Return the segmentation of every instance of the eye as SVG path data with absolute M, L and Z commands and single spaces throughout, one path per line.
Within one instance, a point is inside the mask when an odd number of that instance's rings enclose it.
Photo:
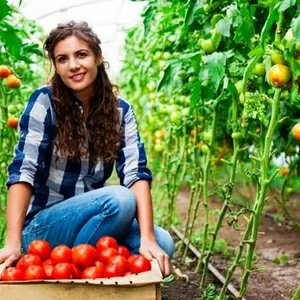
M 67 58 L 64 56 L 60 56 L 57 60 L 58 63 L 64 63 L 65 62 Z
M 79 52 L 78 55 L 79 58 L 84 58 L 88 55 L 84 52 Z

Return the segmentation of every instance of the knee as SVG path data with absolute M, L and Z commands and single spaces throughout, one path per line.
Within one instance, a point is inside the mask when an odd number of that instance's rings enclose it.
M 174 253 L 174 241 L 172 237 L 169 232 L 162 228 L 155 225 L 155 233 L 157 241 L 160 247 L 168 254 L 169 258 L 172 258 Z
M 135 215 L 136 211 L 136 200 L 135 196 L 132 191 L 125 187 L 121 186 L 110 186 L 110 193 L 112 196 L 113 201 L 114 201 L 121 211 L 125 212 L 130 215 Z

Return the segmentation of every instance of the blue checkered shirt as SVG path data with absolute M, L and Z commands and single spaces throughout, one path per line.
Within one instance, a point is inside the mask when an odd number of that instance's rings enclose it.
M 66 159 L 56 159 L 54 148 L 55 129 L 55 113 L 53 103 L 51 96 L 51 89 L 48 85 L 38 89 L 32 94 L 24 111 L 21 116 L 19 124 L 19 141 L 15 148 L 13 160 L 8 169 L 9 175 L 7 182 L 7 187 L 19 182 L 25 182 L 30 184 L 33 188 L 33 193 L 31 197 L 29 207 L 26 215 L 25 224 L 29 222 L 37 212 L 53 204 L 67 199 L 75 195 L 103 187 L 113 171 L 114 163 L 108 163 L 98 162 L 93 164 L 87 159 L 83 159 L 79 162 L 72 162 Z M 152 181 L 152 176 L 150 171 L 147 167 L 147 160 L 143 143 L 141 143 L 136 121 L 131 105 L 123 99 L 119 97 L 118 102 L 118 107 L 120 114 L 121 125 L 123 129 L 120 139 L 121 143 L 120 148 L 116 162 L 116 170 L 120 180 L 120 184 L 126 187 L 129 187 L 138 180 L 143 180 Z

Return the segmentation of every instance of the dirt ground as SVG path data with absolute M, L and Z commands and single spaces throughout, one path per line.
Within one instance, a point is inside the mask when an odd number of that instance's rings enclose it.
M 256 246 L 256 260 L 253 266 L 253 270 L 249 278 L 245 300 L 290 300 L 300 282 L 300 232 L 289 226 L 283 223 L 273 221 L 271 218 L 262 216 L 260 224 L 259 235 Z M 199 283 L 200 279 L 198 275 L 194 274 L 194 265 L 186 266 L 180 263 L 179 254 L 177 252 L 173 260 L 173 264 L 181 270 L 183 274 L 189 276 L 189 282 L 185 282 L 185 279 L 177 277 L 175 281 L 164 285 L 163 290 L 163 300 L 179 300 L 183 299 L 188 300 L 201 299 L 199 291 Z M 219 237 L 225 239 L 230 247 L 235 247 L 240 240 L 242 233 L 236 231 L 225 223 L 220 232 Z M 177 202 L 177 211 L 181 220 L 185 220 L 187 211 L 189 191 L 184 189 L 179 195 Z M 230 263 L 228 259 L 224 259 L 221 255 L 215 255 L 212 259 L 212 263 L 224 276 Z M 238 291 L 242 271 L 239 267 L 233 277 L 233 284 Z M 220 209 L 222 204 L 212 199 L 209 209 Z M 295 197 L 294 202 L 299 202 L 295 207 L 299 207 L 300 199 L 300 197 Z M 210 216 L 210 222 L 214 222 L 218 216 Z M 210 277 L 209 282 L 217 283 L 213 277 Z M 244 223 L 242 217 L 239 226 L 243 227 Z M 199 214 L 202 215 L 201 208 Z M 202 223 L 200 218 L 199 223 Z

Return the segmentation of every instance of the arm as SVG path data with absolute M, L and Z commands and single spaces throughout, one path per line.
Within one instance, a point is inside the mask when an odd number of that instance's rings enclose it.
M 123 133 L 119 158 L 117 161 L 117 171 L 122 185 L 127 186 L 135 195 L 137 203 L 137 220 L 139 224 L 141 234 L 140 253 L 149 259 L 153 257 L 158 260 L 162 273 L 166 275 L 170 274 L 170 268 L 169 259 L 166 253 L 158 245 L 154 234 L 153 213 L 152 201 L 149 182 L 153 179 L 150 171 L 147 167 L 147 162 L 146 155 L 143 144 L 140 141 L 136 120 L 132 109 L 126 102 L 123 107 L 124 114 L 122 123 L 123 129 Z
M 19 128 L 19 141 L 15 149 L 14 157 L 12 162 L 8 169 L 9 173 L 9 177 L 7 182 L 8 192 L 6 217 L 7 219 L 7 230 L 6 234 L 5 247 L 0 250 L 0 263 L 4 262 L 6 267 L 11 265 L 14 261 L 18 259 L 21 254 L 21 238 L 23 225 L 26 213 L 28 209 L 30 199 L 32 194 L 37 171 L 42 170 L 40 165 L 45 157 L 45 153 L 49 144 L 50 136 L 51 115 L 49 105 L 49 96 L 37 90 L 30 98 L 25 110 L 20 119 Z
M 158 260 L 162 274 L 169 275 L 171 271 L 171 269 L 168 255 L 161 249 L 157 243 L 154 233 L 153 214 L 153 210 L 152 201 L 149 184 L 146 180 L 139 180 L 134 183 L 129 189 L 134 193 L 137 203 L 137 218 L 140 230 L 141 236 L 140 249 L 140 253 L 149 259 L 154 258 Z
M 24 221 L 29 202 L 32 192 L 32 188 L 29 184 L 21 182 L 22 183 L 17 183 L 11 186 L 8 191 L 7 206 L 6 216 L 7 220 L 7 230 L 6 235 L 5 246 L 0 252 L 0 263 L 4 262 L 6 267 L 10 266 L 16 260 L 21 256 L 21 234 Z

